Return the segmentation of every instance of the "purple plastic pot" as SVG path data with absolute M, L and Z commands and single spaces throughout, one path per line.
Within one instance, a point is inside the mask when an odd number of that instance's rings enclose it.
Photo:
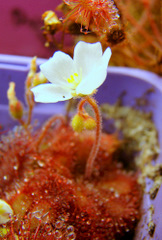
M 99 103 L 115 103 L 117 99 L 123 91 L 127 91 L 123 99 L 124 106 L 125 105 L 133 106 L 135 103 L 135 99 L 141 97 L 149 88 L 154 88 L 154 92 L 150 93 L 147 98 L 150 104 L 143 110 L 152 111 L 153 113 L 153 120 L 157 128 L 159 136 L 160 149 L 162 149 L 162 113 L 161 109 L 162 103 L 162 79 L 158 76 L 152 73 L 141 70 L 135 69 L 116 67 L 109 67 L 107 78 L 103 85 L 99 89 L 96 95 L 96 98 Z M 16 81 L 16 91 L 18 98 L 24 101 L 24 81 L 28 72 L 31 58 L 27 57 L 21 57 L 5 55 L 0 55 L 0 103 L 0 125 L 4 127 L 3 131 L 7 130 L 13 127 L 16 123 L 9 117 L 8 110 L 6 92 L 10 81 Z M 162 196 L 162 188 L 161 186 L 155 200 L 151 201 L 148 195 L 144 195 L 142 207 L 142 217 L 137 227 L 135 240 L 149 239 L 162 240 L 162 232 L 161 228 L 162 224 L 162 206 L 161 202 Z M 39 119 L 40 124 L 53 114 L 58 113 L 64 113 L 64 103 L 63 102 L 56 104 L 46 104 L 46 106 L 39 104 L 36 105 L 33 118 Z M 152 203 L 156 209 L 153 216 L 153 220 L 156 225 L 154 234 L 152 238 L 149 235 L 147 230 L 148 228 L 149 211 L 148 210 Z M 162 163 L 162 151 L 156 160 L 156 163 Z M 45 61 L 44 59 L 38 59 L 38 65 Z

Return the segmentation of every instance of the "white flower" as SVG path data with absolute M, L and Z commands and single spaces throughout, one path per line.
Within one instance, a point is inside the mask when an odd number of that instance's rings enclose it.
M 10 216 L 13 215 L 13 211 L 9 204 L 8 204 L 3 200 L 0 199 L 0 224 L 4 224 L 8 222 L 10 220 Z
M 37 102 L 49 103 L 67 100 L 73 97 L 78 97 L 93 94 L 95 90 L 105 81 L 107 73 L 107 67 L 109 60 L 111 56 L 111 52 L 110 48 L 107 48 L 103 55 L 102 50 L 102 45 L 98 42 L 93 44 L 80 41 L 76 46 L 74 50 L 74 55 L 73 59 L 68 55 L 60 51 L 55 52 L 52 58 L 40 66 L 42 72 L 49 81 L 50 83 L 41 84 L 31 89 L 34 94 L 36 103 Z

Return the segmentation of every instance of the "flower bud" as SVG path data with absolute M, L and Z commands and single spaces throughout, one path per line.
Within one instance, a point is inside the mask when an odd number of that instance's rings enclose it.
M 35 75 L 37 70 L 37 66 L 36 63 L 37 57 L 33 57 L 31 61 L 29 73 L 28 73 L 26 81 L 26 88 L 29 89 L 30 88 L 32 84 L 32 80 Z
M 76 114 L 73 118 L 71 122 L 72 127 L 74 131 L 78 132 L 82 132 L 82 131 L 84 128 L 84 119 L 80 114 Z
M 88 117 L 84 122 L 84 128 L 88 130 L 93 130 L 96 126 L 96 122 L 92 117 Z
M 8 237 L 6 236 L 10 233 L 10 229 L 6 227 L 4 228 L 5 227 L 0 227 L 0 239 L 4 239 L 2 238 L 7 239 L 4 237 Z
M 9 111 L 11 115 L 14 119 L 21 119 L 23 115 L 23 106 L 21 102 L 19 101 L 15 101 L 17 102 L 13 102 L 9 104 Z
M 8 204 L 3 200 L 0 199 L 0 224 L 4 224 L 8 222 L 10 219 L 11 215 L 13 215 L 13 211 L 9 204 Z
M 42 15 L 42 19 L 44 20 L 44 24 L 45 26 L 49 26 L 52 25 L 53 27 L 57 27 L 56 26 L 61 24 L 61 23 L 58 18 L 55 12 L 54 12 L 50 10 L 50 11 L 43 12 L 45 13 Z
M 7 96 L 9 101 L 9 111 L 11 115 L 11 117 L 13 117 L 15 119 L 21 119 L 23 115 L 23 106 L 21 102 L 17 99 L 15 92 L 15 84 L 14 82 L 10 82 L 9 84 L 9 88 L 7 92 Z
M 32 87 L 34 87 L 40 84 L 47 83 L 47 79 L 46 78 L 43 74 L 44 73 L 40 72 L 36 74 L 35 75 L 32 82 Z

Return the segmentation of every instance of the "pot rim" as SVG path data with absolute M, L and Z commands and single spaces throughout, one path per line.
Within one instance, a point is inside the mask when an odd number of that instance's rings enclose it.
M 111 74 L 112 73 L 129 76 L 132 76 L 139 79 L 147 82 L 153 85 L 157 88 L 162 92 L 162 77 L 150 71 L 147 71 L 142 69 L 126 67 L 114 66 L 108 66 L 107 72 Z M 30 65 L 31 59 L 34 57 L 24 56 L 12 55 L 4 54 L 0 54 L 0 69 L 16 70 L 23 71 L 28 71 L 30 67 Z M 37 64 L 38 66 L 48 60 L 44 58 L 37 58 Z

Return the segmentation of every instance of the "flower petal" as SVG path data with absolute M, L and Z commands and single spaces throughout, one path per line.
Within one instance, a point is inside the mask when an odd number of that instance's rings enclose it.
M 107 48 L 104 53 L 102 57 L 98 63 L 96 68 L 94 67 L 92 71 L 83 79 L 76 89 L 76 94 L 83 94 L 85 95 L 92 94 L 94 90 L 98 88 L 105 80 L 107 75 L 107 68 L 109 60 L 111 56 L 111 49 L 109 48 Z
M 93 44 L 80 41 L 76 46 L 74 50 L 74 63 L 77 69 L 77 71 L 79 74 L 81 70 L 82 76 L 84 78 L 86 76 L 101 58 L 102 56 L 102 47 L 100 43 L 98 42 Z
M 36 102 L 49 103 L 55 103 L 59 101 L 64 101 L 72 98 L 72 96 L 70 90 L 70 89 L 61 86 L 48 83 L 46 84 L 41 84 L 31 89 L 32 93 L 33 92 L 35 99 Z
M 52 58 L 51 58 L 46 62 L 39 66 L 42 72 L 45 76 L 51 83 L 64 85 L 68 86 L 69 84 L 67 80 L 70 76 L 72 73 L 73 75 L 75 70 L 74 66 L 73 59 L 68 55 L 60 51 L 56 51 L 58 52 L 55 52 Z

